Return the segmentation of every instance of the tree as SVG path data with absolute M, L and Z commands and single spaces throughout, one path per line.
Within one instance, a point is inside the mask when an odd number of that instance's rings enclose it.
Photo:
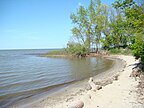
M 84 46 L 88 53 L 90 52 L 91 46 L 95 45 L 96 47 L 96 52 L 97 54 L 99 47 L 100 49 L 101 39 L 102 41 L 102 36 L 101 36 L 103 31 L 106 31 L 107 22 L 108 18 L 107 13 L 106 6 L 102 4 L 100 0 L 90 0 L 90 4 L 89 4 L 88 8 L 84 8 L 83 6 L 80 6 L 76 13 L 71 14 L 71 17 L 70 17 L 72 21 L 75 26 L 72 28 L 72 32 L 73 36 L 77 38 L 79 44 L 84 45 Z
M 144 62 L 144 3 L 139 3 L 141 4 L 136 3 L 132 0 L 125 0 L 121 1 L 118 1 L 113 4 L 113 5 L 117 10 L 118 8 L 124 13 L 126 20 L 126 28 L 129 28 L 129 31 L 126 31 L 133 35 L 133 39 L 132 37 L 131 41 L 132 39 L 131 46 L 133 54 L 136 58 L 136 59 L 140 59 L 143 64 Z
M 144 7 L 143 3 L 137 4 L 131 0 L 124 0 L 116 1 L 113 5 L 114 9 L 109 8 L 105 5 L 101 4 L 101 0 L 90 0 L 90 3 L 88 7 L 80 6 L 77 11 L 76 13 L 72 13 L 70 17 L 74 25 L 72 29 L 72 31 L 73 37 L 77 39 L 73 44 L 75 45 L 73 46 L 79 46 L 84 48 L 86 53 L 90 53 L 91 46 L 95 46 L 96 48 L 96 54 L 101 45 L 104 49 L 117 48 L 123 47 L 123 48 L 131 46 L 131 47 L 135 56 L 136 55 L 138 56 L 135 58 L 141 58 L 142 61 L 143 53 L 144 52 L 136 53 L 140 51 L 135 51 L 141 49 L 143 52 L 143 48 L 139 46 L 139 45 L 143 46 L 144 45 L 139 43 L 144 43 Z M 68 47 L 72 47 L 70 44 Z
M 89 26 L 87 11 L 83 6 L 80 6 L 76 14 L 72 13 L 70 17 L 72 21 L 75 25 L 72 29 L 72 32 L 73 36 L 77 38 L 79 43 L 85 47 L 85 50 L 86 48 L 89 53 L 90 49 L 91 37 L 91 29 L 90 27 L 92 26 Z
M 102 32 L 105 31 L 106 31 L 108 18 L 107 13 L 107 9 L 105 8 L 108 8 L 104 5 L 100 3 L 102 2 L 100 0 L 96 0 L 92 1 L 92 0 L 90 1 L 89 10 L 89 14 L 92 31 L 93 43 L 94 44 L 96 45 L 96 52 L 97 54 L 99 47 L 100 49 L 100 45 L 102 40 Z
M 111 42 L 110 32 L 109 21 L 109 17 L 108 19 L 109 15 L 109 8 L 108 7 L 104 5 L 103 8 L 103 28 L 102 32 L 104 35 L 104 36 L 101 41 L 102 42 L 102 46 L 105 50 L 110 48 Z

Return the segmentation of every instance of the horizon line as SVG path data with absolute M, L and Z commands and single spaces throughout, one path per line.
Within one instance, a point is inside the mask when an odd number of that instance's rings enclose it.
M 0 49 L 1 50 L 44 50 L 49 49 L 47 50 L 60 49 L 64 49 L 62 48 L 6 48 L 4 49 Z

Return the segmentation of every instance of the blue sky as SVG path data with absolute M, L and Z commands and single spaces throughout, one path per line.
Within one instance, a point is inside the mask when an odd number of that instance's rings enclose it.
M 70 18 L 70 13 L 75 12 L 79 5 L 80 4 L 84 5 L 88 5 L 89 0 L 0 0 L 0 49 L 31 49 L 52 48 L 61 48 L 65 47 L 70 38 L 72 25 Z M 114 2 L 116 0 L 102 0 L 102 3 L 106 4 L 110 4 Z

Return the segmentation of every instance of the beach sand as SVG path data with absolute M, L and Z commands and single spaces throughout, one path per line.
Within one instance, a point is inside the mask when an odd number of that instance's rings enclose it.
M 39 100 L 33 103 L 28 105 L 24 105 L 22 108 L 69 108 L 71 105 L 76 103 L 80 101 L 84 103 L 84 107 L 82 108 L 144 108 L 144 106 L 137 101 L 138 97 L 136 92 L 138 83 L 133 77 L 129 77 L 132 71 L 132 69 L 138 61 L 135 61 L 134 57 L 130 56 L 119 55 L 116 55 L 112 56 L 105 56 L 106 58 L 113 59 L 114 61 L 112 68 L 93 77 L 95 83 L 98 84 L 102 85 L 102 89 L 96 91 L 90 90 L 90 85 L 89 87 L 88 79 L 82 80 L 84 81 L 79 81 L 69 86 L 64 88 L 58 92 L 54 93 Z M 21 105 L 17 105 L 17 108 L 21 108 Z

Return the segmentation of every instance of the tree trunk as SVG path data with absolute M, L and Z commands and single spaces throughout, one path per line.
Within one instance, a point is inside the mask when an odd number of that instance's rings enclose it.
M 96 43 L 96 53 L 98 53 L 98 43 Z

